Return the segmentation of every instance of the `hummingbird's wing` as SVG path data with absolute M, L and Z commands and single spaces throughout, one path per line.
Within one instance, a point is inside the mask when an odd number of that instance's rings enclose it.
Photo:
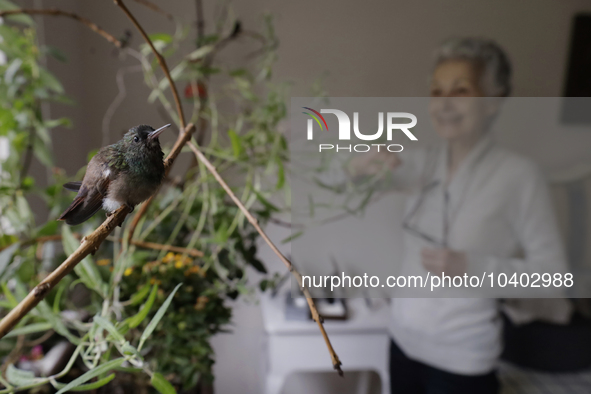
M 103 200 L 106 196 L 109 184 L 111 182 L 110 171 L 91 171 L 95 168 L 91 160 L 84 180 L 79 188 L 77 196 L 69 207 L 62 214 L 57 220 L 64 221 L 70 225 L 77 225 L 87 220 L 97 212 L 102 206 Z M 78 186 L 76 185 L 67 184 L 63 186 L 69 189 Z

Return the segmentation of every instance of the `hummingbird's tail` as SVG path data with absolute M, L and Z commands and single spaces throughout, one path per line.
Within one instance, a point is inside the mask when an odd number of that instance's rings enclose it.
M 83 193 L 79 192 L 79 193 L 71 204 L 61 215 L 57 220 L 64 221 L 69 225 L 76 225 L 84 222 L 94 215 L 102 206 L 102 197 L 100 193 L 96 193 L 92 196 L 88 196 L 85 189 Z
M 64 188 L 70 191 L 73 191 L 78 192 L 80 189 L 82 185 L 82 182 L 78 181 L 74 181 L 72 182 L 68 182 L 63 185 Z

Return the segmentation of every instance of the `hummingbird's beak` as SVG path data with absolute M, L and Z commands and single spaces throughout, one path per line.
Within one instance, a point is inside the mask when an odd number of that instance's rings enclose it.
M 156 130 L 152 132 L 148 135 L 148 139 L 151 140 L 155 139 L 156 138 L 167 128 L 171 126 L 171 124 L 166 124 L 168 125 L 163 126 Z

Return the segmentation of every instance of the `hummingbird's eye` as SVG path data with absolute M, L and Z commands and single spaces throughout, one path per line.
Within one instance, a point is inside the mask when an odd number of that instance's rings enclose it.
M 134 142 L 139 142 L 139 138 L 140 137 L 136 136 L 133 138 Z

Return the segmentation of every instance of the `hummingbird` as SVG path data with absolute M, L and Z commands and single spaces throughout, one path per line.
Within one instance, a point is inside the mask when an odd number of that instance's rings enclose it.
M 149 125 L 139 125 L 132 128 L 117 143 L 101 148 L 88 164 L 85 174 L 81 182 L 69 182 L 63 185 L 65 189 L 78 192 L 72 203 L 61 215 L 57 220 L 64 221 L 69 225 L 77 225 L 87 220 L 102 208 L 109 214 L 126 204 L 132 212 L 136 205 L 148 199 L 162 183 L 165 173 L 163 154 L 158 137 L 167 128 L 172 125 L 168 124 L 155 130 Z

